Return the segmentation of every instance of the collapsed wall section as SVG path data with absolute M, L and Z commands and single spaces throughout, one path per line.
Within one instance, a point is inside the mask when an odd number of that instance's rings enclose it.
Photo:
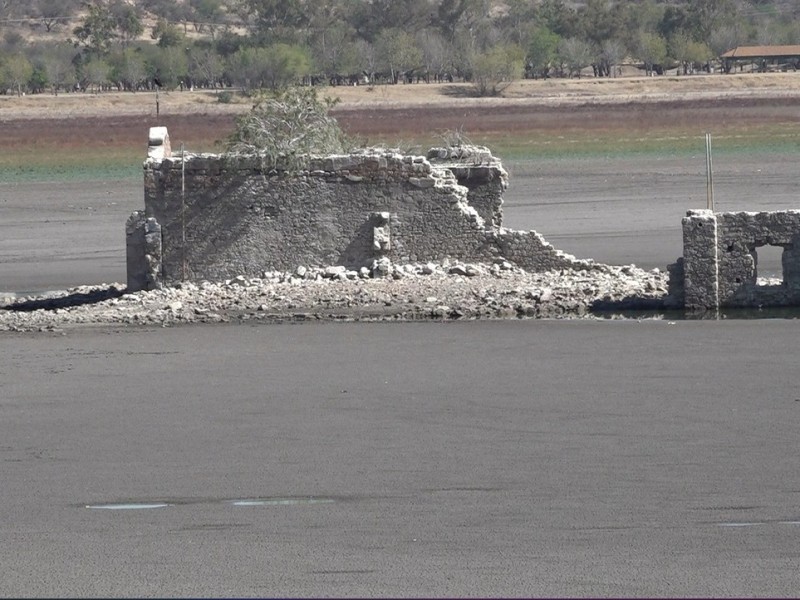
M 468 189 L 468 203 L 477 211 L 488 227 L 501 227 L 503 220 L 502 206 L 503 202 L 502 196 L 508 186 L 508 174 L 498 158 L 494 157 L 487 148 L 476 146 L 432 148 L 426 155 L 432 165 L 445 168 L 452 172 L 459 184 Z
M 438 261 L 449 259 L 479 262 L 504 258 L 530 270 L 603 268 L 557 251 L 535 232 L 516 232 L 502 229 L 502 193 L 508 185 L 508 177 L 500 162 L 484 149 L 473 149 L 454 156 L 432 151 L 431 159 L 376 149 L 342 156 L 309 157 L 300 169 L 285 165 L 267 166 L 259 155 L 173 155 L 169 150 L 167 130 L 151 135 L 151 150 L 144 166 L 145 210 L 133 215 L 127 224 L 129 289 L 149 289 L 161 284 L 186 280 L 225 280 L 239 275 L 258 277 L 265 270 L 293 270 L 301 265 L 306 267 L 340 265 L 357 270 L 383 258 L 399 263 Z M 157 227 L 160 244 L 157 262 L 153 242 Z

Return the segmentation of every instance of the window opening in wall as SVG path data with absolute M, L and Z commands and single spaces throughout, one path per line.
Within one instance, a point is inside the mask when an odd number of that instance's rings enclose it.
M 756 265 L 757 285 L 777 285 L 783 283 L 784 278 L 782 261 L 783 251 L 783 247 L 779 246 L 766 245 L 757 247 L 753 250 L 753 254 Z

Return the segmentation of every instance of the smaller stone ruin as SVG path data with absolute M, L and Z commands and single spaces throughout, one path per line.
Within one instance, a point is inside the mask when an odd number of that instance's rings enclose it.
M 172 154 L 167 128 L 152 128 L 144 174 L 145 208 L 132 214 L 126 225 L 129 292 L 182 281 L 225 280 L 238 276 L 257 277 L 269 270 L 291 271 L 299 267 L 343 266 L 356 270 L 369 269 L 378 276 L 386 263 L 416 263 L 448 259 L 469 262 L 491 262 L 502 258 L 530 271 L 605 268 L 589 260 L 581 260 L 555 249 L 537 233 L 503 229 L 502 195 L 508 184 L 508 175 L 499 160 L 484 147 L 434 148 L 425 156 L 410 156 L 383 149 L 372 149 L 345 155 L 311 156 L 300 170 L 287 165 L 267 166 L 258 155 Z
M 684 246 L 683 257 L 683 270 L 684 304 L 687 309 L 700 309 L 796 306 L 800 305 L 800 211 L 715 213 L 708 210 L 688 211 L 682 222 Z M 759 278 L 758 265 L 758 249 L 767 246 L 782 247 L 782 279 L 778 281 Z

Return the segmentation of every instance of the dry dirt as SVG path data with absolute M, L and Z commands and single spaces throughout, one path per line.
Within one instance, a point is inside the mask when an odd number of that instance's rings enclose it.
M 676 77 L 629 77 L 605 79 L 586 78 L 575 79 L 523 80 L 512 83 L 499 98 L 474 98 L 469 84 L 418 84 L 320 88 L 322 95 L 341 99 L 340 109 L 385 108 L 403 106 L 445 105 L 450 107 L 475 106 L 483 107 L 514 104 L 559 105 L 624 103 L 672 100 L 713 100 L 725 97 L 800 97 L 800 73 L 769 73 L 769 74 L 703 75 Z M 0 122 L 18 118 L 57 118 L 111 114 L 155 115 L 156 93 L 132 93 L 73 94 L 22 96 L 0 96 Z M 174 91 L 159 93 L 160 106 L 168 112 L 184 114 L 190 112 L 222 114 L 237 114 L 247 110 L 251 100 L 239 97 L 229 104 L 218 103 L 217 93 L 206 91 L 182 92 Z
M 520 81 L 507 88 L 502 98 L 473 98 L 466 84 L 426 84 L 322 88 L 324 93 L 341 99 L 334 112 L 346 130 L 370 140 L 398 141 L 422 134 L 462 128 L 472 135 L 581 130 L 645 130 L 652 127 L 693 127 L 721 120 L 749 124 L 797 122 L 800 102 L 800 73 L 778 74 L 719 75 L 682 77 Z M 180 141 L 195 149 L 214 150 L 214 142 L 222 139 L 233 129 L 235 117 L 250 109 L 250 100 L 238 98 L 231 104 L 219 103 L 214 92 L 160 92 L 156 117 L 156 93 L 63 94 L 20 97 L 0 97 L 0 123 L 4 132 L 0 147 L 7 149 L 31 147 L 80 149 L 95 146 L 121 147 L 142 146 L 149 125 L 167 125 L 173 142 Z
M 544 106 L 511 102 L 497 102 L 489 107 L 472 104 L 455 107 L 436 103 L 426 106 L 374 106 L 361 108 L 343 107 L 334 113 L 345 130 L 372 142 L 379 140 L 390 144 L 447 130 L 464 129 L 471 136 L 488 134 L 565 133 L 598 130 L 603 132 L 643 130 L 673 126 L 684 129 L 693 127 L 702 128 L 717 120 L 735 121 L 739 126 L 790 123 L 800 121 L 800 95 L 793 97 L 765 98 L 721 98 L 713 101 L 691 100 L 670 100 L 655 104 L 623 103 L 607 105 Z M 218 148 L 216 142 L 223 139 L 233 130 L 236 115 L 229 111 L 189 112 L 180 114 L 165 111 L 159 119 L 148 115 L 118 114 L 102 111 L 96 115 L 75 115 L 60 120 L 49 116 L 15 118 L 2 122 L 3 137 L 0 146 L 9 150 L 33 144 L 40 148 L 80 150 L 95 147 L 141 147 L 144 155 L 148 128 L 157 124 L 168 127 L 173 144 L 183 142 L 194 151 L 213 151 Z

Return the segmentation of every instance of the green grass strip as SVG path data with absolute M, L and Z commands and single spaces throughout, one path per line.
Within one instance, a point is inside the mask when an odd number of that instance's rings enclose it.
M 675 128 L 622 131 L 572 130 L 555 134 L 530 131 L 488 133 L 469 137 L 472 143 L 488 146 L 500 159 L 517 161 L 524 160 L 599 158 L 619 159 L 641 157 L 680 157 L 705 153 L 705 132 Z M 141 177 L 143 157 L 141 146 L 133 148 L 44 148 L 0 149 L 0 183 L 107 180 Z M 799 153 L 800 147 L 800 129 L 794 123 L 751 126 L 739 125 L 710 127 L 714 155 Z M 383 142 L 386 147 L 397 147 L 410 153 L 424 153 L 428 148 L 442 144 L 440 137 L 423 136 L 393 143 Z
M 137 152 L 129 149 L 106 149 L 102 151 L 90 151 L 82 149 L 61 149 L 35 152 L 26 151 L 18 152 L 0 152 L 0 183 L 40 182 L 99 180 L 113 180 L 131 177 L 141 177 L 143 158 L 140 148 Z

